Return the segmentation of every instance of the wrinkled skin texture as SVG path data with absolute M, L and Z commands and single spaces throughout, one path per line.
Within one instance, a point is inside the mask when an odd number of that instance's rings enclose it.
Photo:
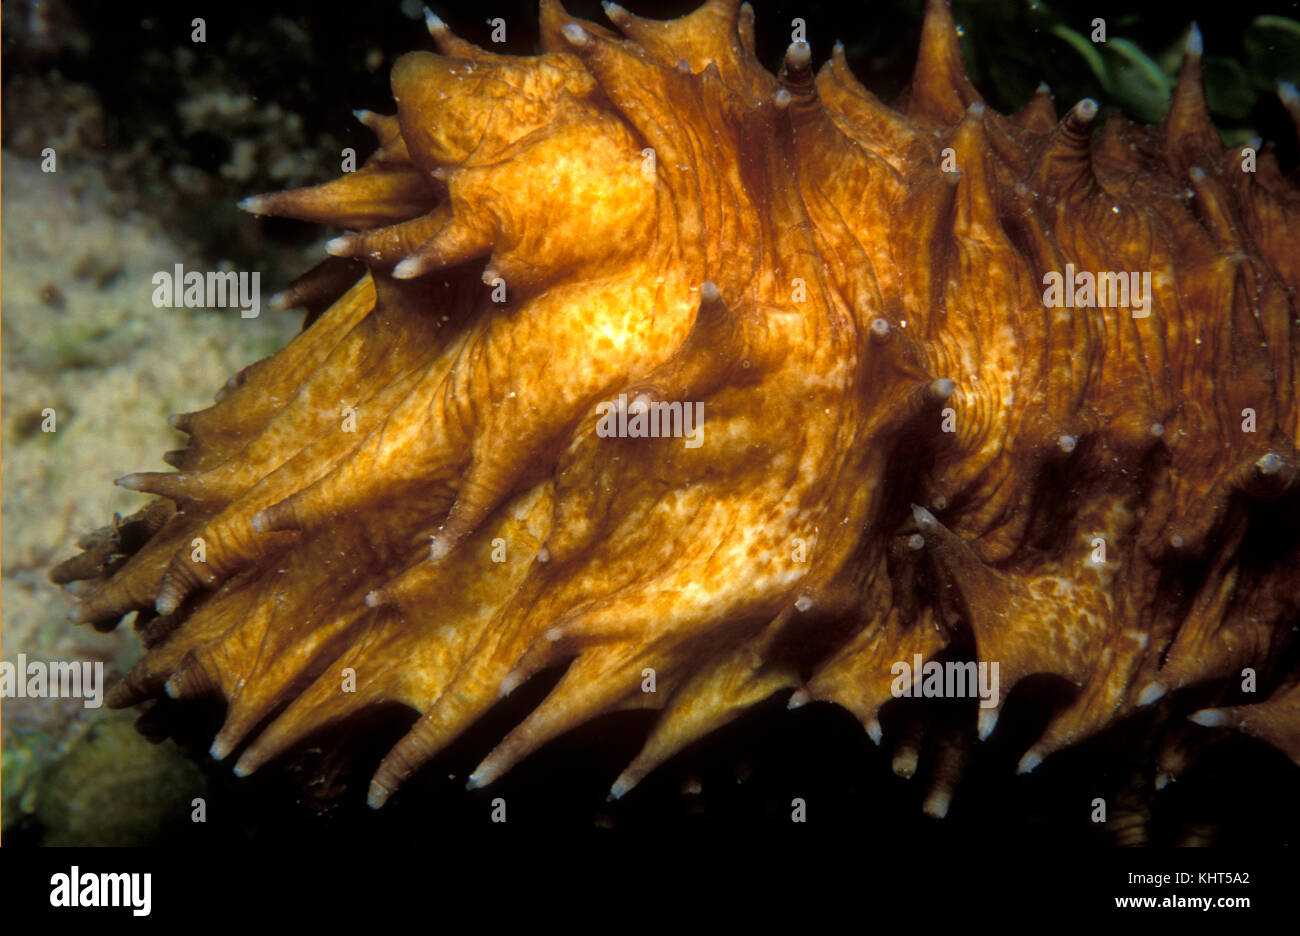
M 211 408 L 175 418 L 192 440 L 167 473 L 134 475 L 119 482 L 162 498 L 55 571 L 55 581 L 92 580 L 78 617 L 107 627 L 132 610 L 150 652 L 109 697 L 112 705 L 217 694 L 229 704 L 212 752 L 248 774 L 308 737 L 388 701 L 421 714 L 376 770 L 368 798 L 377 806 L 499 699 L 543 668 L 572 661 L 553 691 L 479 764 L 470 785 L 487 785 L 548 740 L 602 712 L 639 706 L 663 709 L 641 753 L 613 785 L 618 796 L 683 747 L 779 690 L 844 705 L 879 743 L 896 661 L 967 658 L 1000 665 L 999 703 L 943 737 L 926 810 L 943 814 L 973 739 L 993 732 L 1005 697 L 1026 676 L 1052 673 L 1072 691 L 1021 761 L 1022 770 L 1190 687 L 1213 687 L 1215 707 L 1181 710 L 1159 767 L 1169 778 L 1216 726 L 1238 727 L 1300 760 L 1300 674 L 1281 665 L 1297 619 L 1300 515 L 1296 485 L 1300 374 L 1300 193 L 1265 147 L 1252 174 L 1219 141 L 1204 107 L 1198 50 L 1188 51 L 1169 117 L 1154 129 L 1113 118 L 1093 134 L 1094 105 L 1084 101 L 1059 121 L 1046 89 L 1010 118 L 987 110 L 964 73 L 947 4 L 930 3 L 913 85 L 891 109 L 854 81 L 840 51 L 814 76 L 798 43 L 775 78 L 753 58 L 753 11 L 722 0 L 662 24 L 609 10 L 620 33 L 571 18 L 552 0 L 541 4 L 543 54 L 527 59 L 486 53 L 432 25 L 439 53 L 410 53 L 393 70 L 396 117 L 361 114 L 382 145 L 362 170 L 316 188 L 249 199 L 248 209 L 353 229 L 328 247 L 337 257 L 292 286 L 281 302 L 308 306 L 315 321 L 284 349 L 234 378 Z M 1151 310 L 1045 308 L 1043 275 L 1080 270 L 1152 272 Z M 702 445 L 675 438 L 605 438 L 596 408 L 623 395 L 631 402 L 703 402 Z M 899 743 L 894 769 L 907 775 L 916 766 L 915 734 Z M 1244 667 L 1257 671 L 1258 691 L 1239 692 Z

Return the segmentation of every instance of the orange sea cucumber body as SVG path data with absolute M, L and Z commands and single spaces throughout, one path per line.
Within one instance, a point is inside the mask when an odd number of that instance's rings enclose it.
M 1219 687 L 1197 724 L 1238 726 L 1300 759 L 1300 674 L 1279 665 L 1300 609 L 1296 438 L 1300 435 L 1300 193 L 1265 148 L 1254 173 L 1221 144 L 1204 108 L 1198 40 L 1190 43 L 1168 118 L 1154 129 L 1113 118 L 1094 134 L 1095 104 L 1081 101 L 1059 121 L 1045 89 L 1011 118 L 990 110 L 966 77 L 946 3 L 929 2 L 914 83 L 892 109 L 854 81 L 840 50 L 814 75 L 807 45 L 792 44 L 779 77 L 757 65 L 749 5 L 713 0 L 683 19 L 657 23 L 608 7 L 620 35 L 542 2 L 542 54 L 528 59 L 483 52 L 430 21 L 439 53 L 410 53 L 393 70 L 397 117 L 364 116 L 382 145 L 361 170 L 317 188 L 250 198 L 246 208 L 354 229 L 329 244 L 337 263 L 364 262 L 363 279 L 339 297 L 328 270 L 294 284 L 288 301 L 328 308 L 283 351 L 246 369 L 211 408 L 177 418 L 192 440 L 171 473 L 132 475 L 122 483 L 163 498 L 132 522 L 147 542 L 123 564 L 87 552 L 56 570 L 56 580 L 97 579 L 79 618 L 104 623 L 136 610 L 150 652 L 109 698 L 116 705 L 217 693 L 230 705 L 211 752 L 247 774 L 321 729 L 393 700 L 421 714 L 376 770 L 368 798 L 377 806 L 501 697 L 545 667 L 573 660 L 554 690 L 482 762 L 469 782 L 485 786 L 556 735 L 602 712 L 639 706 L 663 710 L 641 753 L 612 784 L 617 797 L 682 748 L 778 690 L 844 705 L 881 741 L 880 709 L 897 695 L 895 663 L 952 659 L 998 664 L 1000 694 L 981 708 L 973 698 L 959 733 L 943 733 L 927 809 L 945 812 L 971 740 L 994 732 L 1005 697 L 1027 675 L 1055 674 L 1074 692 L 1021 759 L 1022 771 L 1187 687 Z M 1149 310 L 1046 306 L 1044 276 L 1072 271 L 1149 273 Z M 622 397 L 630 407 L 702 404 L 701 442 L 597 432 L 602 406 Z M 1258 673 L 1258 693 L 1239 692 L 1244 669 Z

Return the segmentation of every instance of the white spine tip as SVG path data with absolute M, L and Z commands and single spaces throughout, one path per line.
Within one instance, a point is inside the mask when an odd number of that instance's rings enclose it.
M 607 1 L 602 3 L 602 8 L 607 18 L 614 23 L 621 26 L 627 23 L 629 19 L 628 11 L 617 3 Z
M 365 605 L 370 608 L 377 608 L 383 606 L 383 597 L 380 591 L 376 590 L 371 590 L 366 595 L 364 601 Z
M 168 679 L 164 687 L 166 695 L 170 698 L 175 699 L 180 699 L 180 693 L 179 685 L 174 677 Z
M 429 33 L 433 36 L 438 36 L 448 31 L 448 27 L 444 21 L 426 6 L 423 10 L 426 28 Z
M 937 525 L 937 521 L 931 512 L 921 506 L 916 504 L 911 504 L 912 510 L 913 518 L 918 527 L 924 530 L 931 529 Z
M 269 532 L 270 522 L 265 510 L 262 510 L 253 515 L 251 522 L 251 526 L 254 531 L 258 533 L 265 533 Z
M 1144 707 L 1154 703 L 1164 696 L 1166 692 L 1166 688 L 1159 683 L 1153 681 L 1144 688 L 1138 697 L 1137 704 L 1140 707 Z
M 429 555 L 430 561 L 438 562 L 448 556 L 452 550 L 452 545 L 440 536 L 436 536 L 431 539 Z
M 536 560 L 540 563 L 545 564 L 550 562 L 551 556 L 548 548 L 544 545 L 537 551 Z
M 1171 547 L 1177 550 L 1181 550 L 1185 546 L 1186 542 L 1183 536 L 1179 534 L 1173 534 L 1169 540 Z
M 562 27 L 561 31 L 565 38 L 571 45 L 581 48 L 590 44 L 591 38 L 589 34 L 577 23 L 569 22 Z
M 923 812 L 936 820 L 945 818 L 949 810 L 951 802 L 951 791 L 937 790 L 928 796 L 923 805 Z
M 1284 463 L 1282 458 L 1279 454 L 1271 452 L 1260 458 L 1255 464 L 1258 471 L 1265 476 L 1271 476 L 1280 472 Z
M 1163 436 L 1165 429 L 1162 423 L 1157 422 L 1151 425 L 1150 430 L 1150 434 L 1154 437 L 1158 438 Z
M 811 60 L 811 47 L 806 41 L 797 41 L 790 44 L 785 55 L 785 61 L 788 67 L 794 69 L 802 69 L 807 67 Z
M 263 196 L 250 196 L 241 200 L 237 203 L 237 207 L 246 212 L 256 215 L 268 214 L 268 200 Z
M 805 612 L 813 606 L 813 600 L 807 596 L 801 596 L 795 601 L 794 605 L 795 609 L 800 612 Z
M 1206 177 L 1206 173 L 1204 169 L 1199 166 L 1192 166 L 1189 170 L 1189 176 L 1193 182 L 1202 182 Z
M 773 97 L 773 103 L 777 108 L 784 109 L 788 107 L 791 102 L 792 98 L 788 90 L 782 88 Z
M 991 709 L 981 709 L 978 716 L 977 725 L 978 738 L 981 741 L 987 740 L 992 734 L 996 727 L 999 717 L 999 710 L 995 708 Z
M 1031 772 L 1037 768 L 1041 763 L 1043 759 L 1042 755 L 1035 750 L 1030 749 L 1021 759 L 1017 768 L 1017 774 L 1023 775 Z
M 1226 724 L 1228 720 L 1227 715 L 1223 710 L 1215 709 L 1203 709 L 1188 716 L 1189 720 L 1196 724 L 1206 727 L 1220 727 Z
M 878 720 L 874 718 L 866 724 L 865 729 L 869 737 L 875 745 L 880 746 L 883 736 L 882 728 Z
M 871 337 L 878 341 L 882 341 L 888 337 L 891 329 L 889 321 L 883 317 L 875 317 L 870 324 L 870 329 Z
M 209 751 L 210 756 L 217 761 L 222 761 L 230 754 L 231 745 L 219 736 L 212 742 Z
M 944 400 L 952 396 L 956 389 L 956 382 L 951 378 L 940 378 L 931 382 L 929 386 L 931 394 L 938 400 Z
M 1084 98 L 1076 106 L 1075 111 L 1078 117 L 1085 121 L 1090 121 L 1094 119 L 1098 111 L 1098 104 L 1093 98 Z
M 837 39 L 833 44 L 832 50 L 833 54 L 839 55 L 841 56 L 845 54 L 845 47 L 842 41 Z
M 350 255 L 353 241 L 352 237 L 348 235 L 341 235 L 330 240 L 324 245 L 326 252 L 332 256 L 339 257 L 345 257 Z
M 715 283 L 711 280 L 705 280 L 700 287 L 700 296 L 702 302 L 717 303 L 720 299 L 720 292 Z
M 138 474 L 132 473 L 114 480 L 114 485 L 125 488 L 129 490 L 138 491 L 140 482 Z
M 179 605 L 177 601 L 171 594 L 165 594 L 158 597 L 155 602 L 155 609 L 159 616 L 164 616 L 173 613 Z
M 1051 95 L 1051 90 L 1050 85 L 1045 81 L 1041 81 L 1036 90 L 1036 93 Z
M 919 534 L 913 534 L 908 538 L 907 543 L 908 548 L 914 551 L 919 551 L 925 547 L 925 540 L 923 536 Z
M 976 101 L 970 104 L 967 109 L 967 114 L 976 118 L 981 118 L 985 112 L 985 106 L 982 102 Z
M 1077 444 L 1077 440 L 1073 435 L 1063 434 L 1057 438 L 1057 446 L 1062 452 L 1069 453 L 1073 452 Z
M 1154 781 L 1154 787 L 1156 791 L 1161 791 L 1167 786 L 1171 779 L 1170 775 L 1163 771 L 1161 771 L 1156 774 Z
M 792 694 L 787 704 L 787 710 L 795 710 L 801 708 L 810 701 L 810 697 L 806 691 L 801 689 Z
M 1277 92 L 1279 97 L 1283 103 L 1290 107 L 1300 106 L 1300 91 L 1295 84 L 1285 81 L 1279 79 L 1277 83 Z
M 391 795 L 391 791 L 376 782 L 372 780 L 368 790 L 367 801 L 367 806 L 373 810 L 377 810 L 383 807 L 386 803 Z
M 506 675 L 501 684 L 499 690 L 499 697 L 504 698 L 508 696 L 521 685 L 524 680 L 522 676 L 516 672 L 512 671 Z
M 616 801 L 620 799 L 635 786 L 635 781 L 626 774 L 622 774 L 615 780 L 610 789 L 607 797 L 607 801 Z
M 272 311 L 278 312 L 286 310 L 291 307 L 289 297 L 286 292 L 277 292 L 267 299 L 267 307 Z
M 1200 57 L 1203 52 L 1203 36 L 1197 24 L 1193 22 L 1189 30 L 1185 48 L 1187 54 L 1196 57 Z
M 420 275 L 421 269 L 420 261 L 415 257 L 407 257 L 396 265 L 392 272 L 392 276 L 397 279 L 411 279 Z

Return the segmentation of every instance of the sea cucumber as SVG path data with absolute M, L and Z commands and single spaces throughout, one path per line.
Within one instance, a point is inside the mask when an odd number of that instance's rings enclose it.
M 324 730 L 393 701 L 421 714 L 374 772 L 367 799 L 376 807 L 499 700 L 548 666 L 570 664 L 552 692 L 483 759 L 468 784 L 485 787 L 561 732 L 622 707 L 662 709 L 641 753 L 611 783 L 615 799 L 684 747 L 775 693 L 843 705 L 910 776 L 927 729 L 937 748 L 925 810 L 945 814 L 972 746 L 996 731 L 1008 693 L 1029 676 L 1057 676 L 1070 694 L 1019 759 L 1022 772 L 1159 702 L 1172 715 L 1158 768 L 1167 781 L 1209 728 L 1236 727 L 1300 760 L 1300 673 L 1294 662 L 1300 499 L 1297 484 L 1300 193 L 1269 151 L 1222 146 L 1204 105 L 1200 34 L 1193 29 L 1168 117 L 1151 129 L 1114 117 L 1095 133 L 1096 103 L 1078 101 L 1059 119 L 1046 87 L 1010 118 L 990 109 L 966 76 L 947 3 L 929 0 L 913 84 L 890 108 L 854 80 L 840 47 L 816 74 L 806 42 L 792 43 L 777 77 L 757 64 L 750 5 L 713 0 L 678 21 L 650 22 L 607 4 L 616 32 L 541 2 L 542 55 L 520 58 L 476 49 L 429 16 L 437 53 L 411 52 L 392 70 L 396 117 L 359 113 L 381 145 L 362 168 L 324 186 L 248 198 L 248 211 L 344 226 L 327 262 L 275 300 L 311 309 L 310 325 L 282 351 L 236 375 L 207 410 L 172 417 L 191 444 L 167 457 L 177 472 L 133 474 L 117 483 L 161 498 L 54 571 L 54 581 L 92 580 L 76 619 L 108 627 L 133 610 L 149 654 L 108 696 L 111 706 L 216 695 L 229 705 L 210 752 L 244 776 Z M 916 660 L 998 665 L 998 697 L 949 719 L 921 709 L 900 737 L 886 739 L 880 711 L 898 695 L 896 663 Z M 1148 309 L 1044 304 L 1044 286 L 1070 269 L 1149 275 Z M 701 406 L 703 441 L 597 432 L 603 401 Z M 1300 124 L 1294 89 L 1281 96 Z

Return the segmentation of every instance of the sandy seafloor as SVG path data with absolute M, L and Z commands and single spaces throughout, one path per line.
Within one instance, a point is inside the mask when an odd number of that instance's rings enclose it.
M 153 307 L 151 277 L 180 263 L 196 263 L 146 216 L 115 218 L 108 212 L 96 177 L 73 169 L 44 174 L 35 160 L 6 152 L 3 156 L 3 272 L 0 289 L 3 472 L 0 476 L 3 515 L 0 614 L 0 645 L 4 659 L 103 661 L 108 686 L 140 655 L 139 642 L 128 625 L 107 634 L 66 623 L 74 599 L 47 580 L 51 563 L 75 554 L 77 537 L 109 522 L 115 513 L 126 516 L 153 498 L 112 486 L 111 479 L 137 470 L 168 470 L 158 459 L 165 450 L 185 447 L 185 436 L 167 426 L 167 414 L 207 406 L 222 379 L 287 340 L 297 328 L 295 313 L 241 318 L 238 311 Z M 152 746 L 129 728 L 136 714 L 87 709 L 80 700 L 6 699 L 1 710 L 6 827 L 36 816 L 44 842 L 131 841 L 151 833 L 148 822 L 140 829 L 120 790 L 104 810 L 103 789 L 77 783 L 77 771 L 107 771 L 115 786 L 157 784 L 149 798 L 202 785 L 201 777 L 172 744 Z M 55 414 L 55 432 L 42 432 L 42 412 L 49 407 Z M 80 803 L 78 788 L 92 795 Z

